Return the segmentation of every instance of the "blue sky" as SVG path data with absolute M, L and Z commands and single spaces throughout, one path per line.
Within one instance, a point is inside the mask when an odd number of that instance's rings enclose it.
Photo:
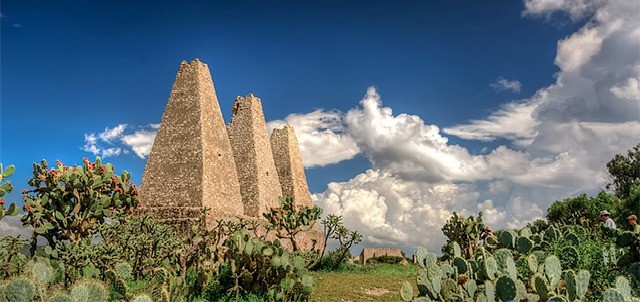
M 180 61 L 198 58 L 209 65 L 226 122 L 230 119 L 231 105 L 236 96 L 251 92 L 262 99 L 265 115 L 272 126 L 288 121 L 296 127 L 307 166 L 307 177 L 315 199 L 328 212 L 344 215 L 349 226 L 363 230 L 366 244 L 439 245 L 443 238 L 419 239 L 419 230 L 439 225 L 454 211 L 469 213 L 491 209 L 495 226 L 516 226 L 540 216 L 552 201 L 579 192 L 595 193 L 606 181 L 603 164 L 615 154 L 624 152 L 640 140 L 638 86 L 638 41 L 633 30 L 638 28 L 638 1 L 556 1 L 406 1 L 400 4 L 378 1 L 273 1 L 157 1 L 151 4 L 140 1 L 2 1 L 1 11 L 0 96 L 0 163 L 16 165 L 17 172 L 12 181 L 19 191 L 25 187 L 33 161 L 59 159 L 68 164 L 79 163 L 83 157 L 120 150 L 106 160 L 132 173 L 134 181 L 140 183 L 145 161 L 133 147 L 142 148 L 154 130 L 150 125 L 159 123 Z M 378 208 L 369 218 L 362 218 L 358 208 Z M 93 136 L 97 140 L 92 144 L 85 139 Z

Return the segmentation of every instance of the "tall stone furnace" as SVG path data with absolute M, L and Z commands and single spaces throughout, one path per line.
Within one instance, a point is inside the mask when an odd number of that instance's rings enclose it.
M 209 224 L 214 217 L 232 217 L 244 214 L 233 153 L 208 66 L 196 59 L 189 65 L 185 60 L 181 63 L 153 145 L 144 172 L 140 192 L 140 199 L 145 211 L 160 219 L 176 221 L 193 219 L 199 217 L 200 209 L 204 207 L 211 209 L 210 217 L 206 218 Z
M 272 136 L 268 136 L 261 100 L 249 93 L 246 98 L 238 97 L 233 106 L 232 120 L 227 127 L 224 122 L 208 66 L 197 59 L 190 63 L 183 61 L 178 72 L 144 171 L 140 193 L 143 210 L 159 219 L 179 223 L 188 222 L 198 217 L 202 208 L 210 208 L 206 223 L 211 226 L 215 219 L 241 217 L 261 218 L 261 214 L 278 205 L 278 196 L 284 194 L 294 197 L 296 206 L 312 206 L 297 139 L 293 128 L 288 125 L 281 129 L 274 129 Z

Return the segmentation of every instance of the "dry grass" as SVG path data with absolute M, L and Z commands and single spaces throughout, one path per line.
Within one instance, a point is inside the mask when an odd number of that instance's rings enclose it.
M 413 266 L 391 265 L 377 265 L 377 266 L 365 269 L 356 269 L 352 271 L 332 272 L 315 272 L 313 275 L 315 286 L 311 297 L 311 301 L 316 302 L 345 302 L 374 301 L 378 302 L 389 301 L 401 301 L 399 291 L 404 281 L 408 281 L 415 286 L 415 282 L 417 267 Z

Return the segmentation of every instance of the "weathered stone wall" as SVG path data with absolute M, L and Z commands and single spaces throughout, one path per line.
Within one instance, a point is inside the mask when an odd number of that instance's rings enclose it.
M 271 145 L 280 183 L 282 188 L 282 194 L 294 197 L 294 205 L 297 207 L 312 206 L 311 196 L 309 191 L 303 164 L 299 148 L 299 144 L 293 127 L 287 124 L 281 129 L 274 129 L 271 136 Z
M 188 64 L 184 60 L 180 66 L 156 137 L 144 171 L 140 193 L 143 210 L 161 219 L 188 220 L 197 217 L 201 207 L 211 208 L 210 217 L 232 217 L 243 214 L 243 209 L 234 158 L 215 90 L 208 67 L 197 59 Z
M 393 256 L 404 257 L 402 254 L 401 250 L 398 248 L 372 248 L 366 247 L 368 248 L 364 248 L 360 254 L 360 262 L 363 266 L 364 265 L 366 264 L 367 260 L 376 257 L 388 255 L 386 256 Z
M 227 128 L 235 159 L 245 215 L 253 217 L 260 217 L 272 207 L 278 207 L 278 198 L 282 193 L 267 131 L 266 122 L 262 108 L 261 100 L 249 93 L 246 98 L 237 97 L 233 105 L 231 122 Z

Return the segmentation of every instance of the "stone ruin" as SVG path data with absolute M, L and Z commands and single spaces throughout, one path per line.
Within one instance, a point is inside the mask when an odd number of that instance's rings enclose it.
M 288 125 L 281 129 L 274 129 L 270 139 L 260 99 L 250 94 L 245 97 L 237 97 L 233 105 L 231 123 L 225 125 L 208 66 L 196 59 L 190 63 L 182 61 L 179 69 L 143 174 L 140 195 L 143 211 L 159 219 L 178 224 L 190 223 L 198 218 L 203 207 L 211 209 L 204 221 L 211 227 L 217 219 L 263 219 L 261 214 L 267 212 L 269 208 L 278 206 L 278 196 L 285 194 L 293 197 L 295 206 L 313 206 L 294 129 Z M 313 230 L 300 236 L 302 241 L 320 240 L 323 235 Z M 302 246 L 310 247 L 310 242 L 302 242 Z
M 358 259 L 361 265 L 366 265 L 368 260 L 372 258 L 383 256 L 394 256 L 403 258 L 402 264 L 407 264 L 408 262 L 402 253 L 401 249 L 397 248 L 385 247 L 366 247 L 361 251 L 360 255 L 355 256 L 354 259 Z

